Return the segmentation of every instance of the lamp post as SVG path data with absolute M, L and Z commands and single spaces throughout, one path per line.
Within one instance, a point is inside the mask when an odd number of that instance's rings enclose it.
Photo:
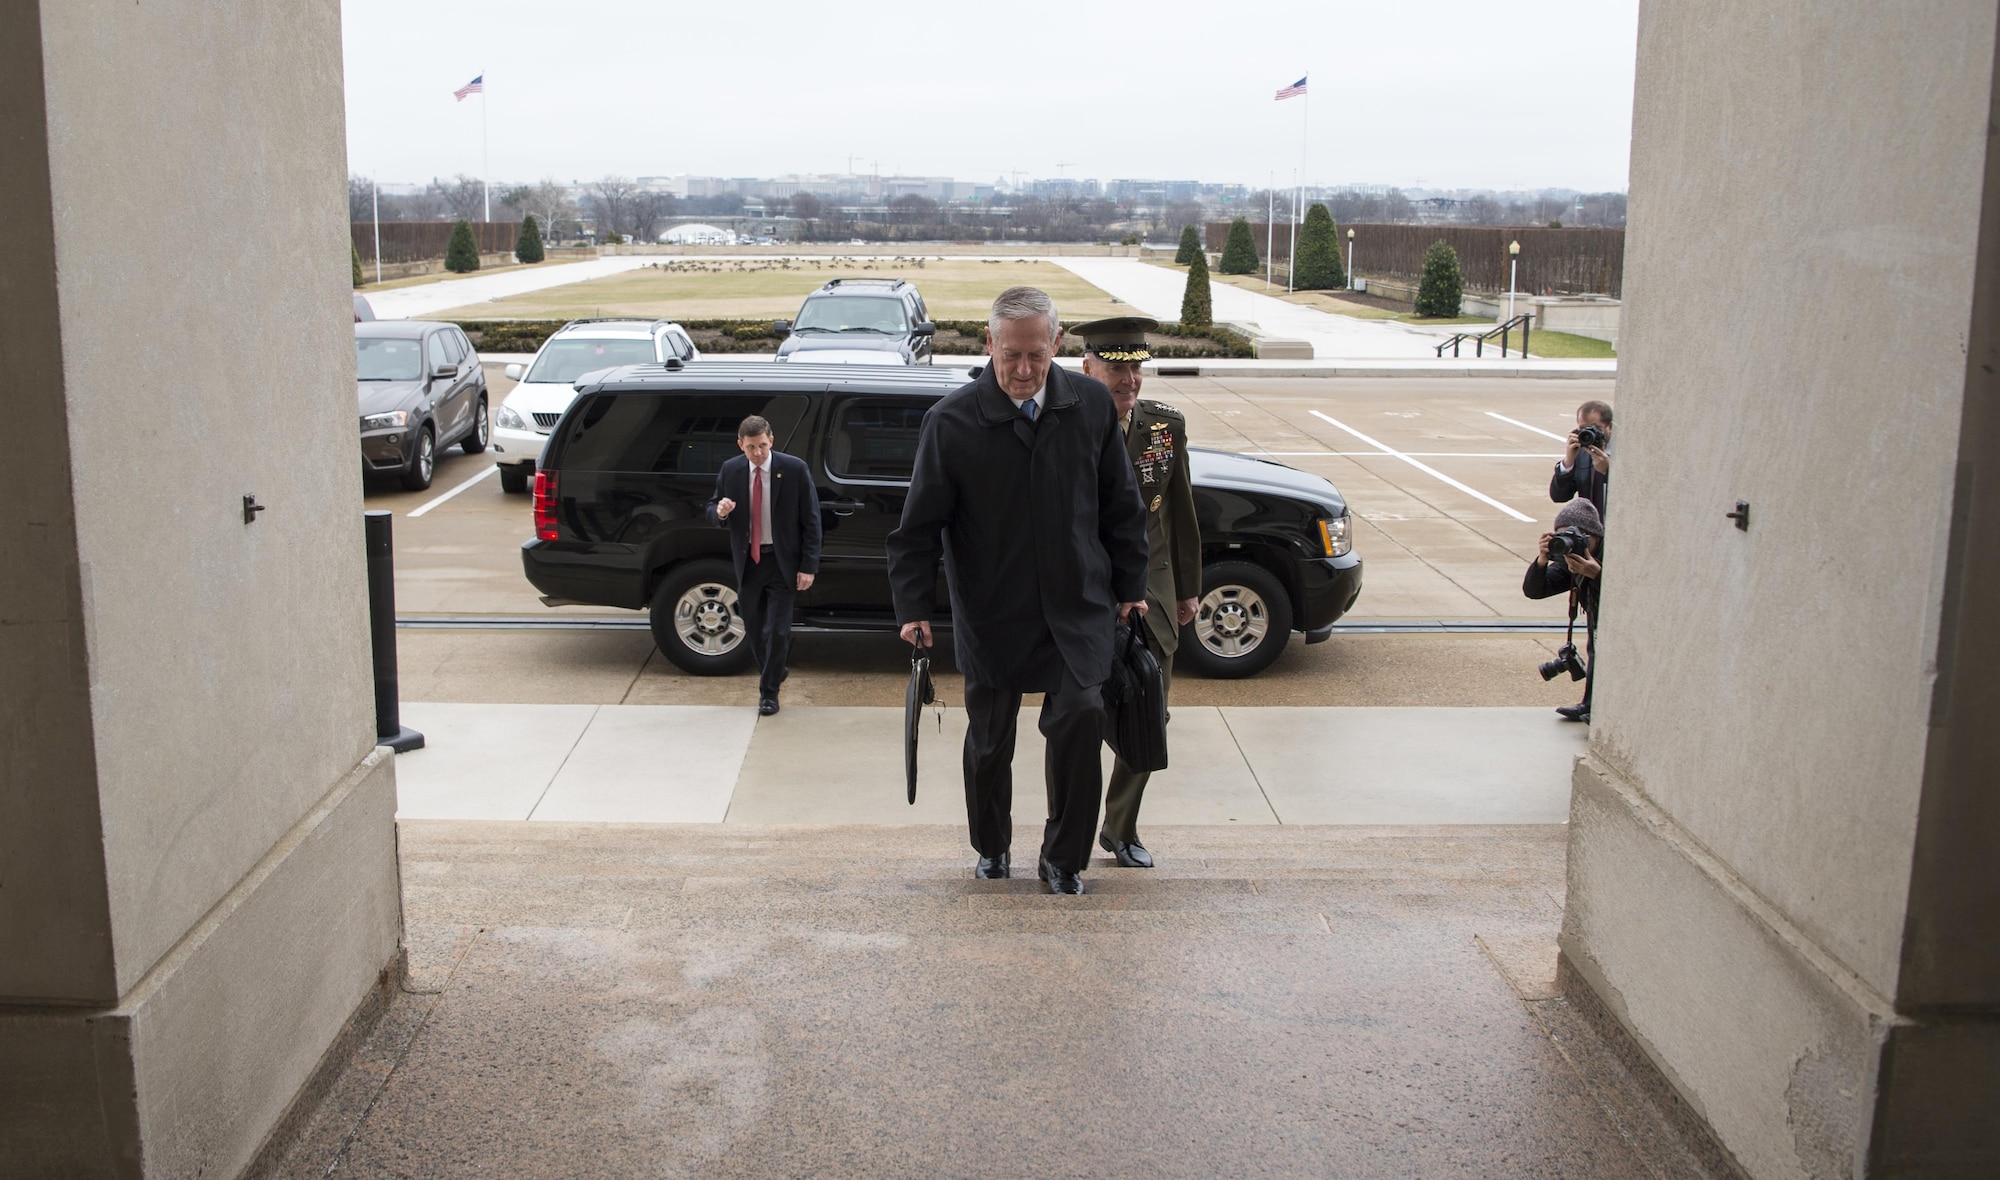
M 1347 231 L 1348 257 L 1347 264 L 1348 289 L 1353 290 L 1355 282 L 1353 266 L 1353 256 L 1355 233 L 1354 229 L 1350 227 Z
M 1516 279 L 1520 246 L 1518 239 L 1510 242 L 1508 249 L 1510 257 L 1510 282 L 1508 312 L 1507 318 L 1510 322 L 1514 318 L 1515 306 Z

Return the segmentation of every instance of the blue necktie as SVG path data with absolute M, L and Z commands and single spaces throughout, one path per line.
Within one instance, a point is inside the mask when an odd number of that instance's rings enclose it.
M 1023 403 L 1023 411 L 1031 422 L 1037 418 L 1038 406 L 1037 401 L 1030 399 Z

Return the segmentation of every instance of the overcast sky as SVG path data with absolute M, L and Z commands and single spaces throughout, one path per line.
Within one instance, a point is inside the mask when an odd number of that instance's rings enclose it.
M 1301 119 L 1310 103 L 1303 172 L 1310 183 L 1449 187 L 1624 189 L 1627 183 L 1637 0 L 1309 0 L 1248 4 L 1015 0 L 1012 4 L 849 5 L 772 0 L 751 4 L 671 5 L 630 0 L 343 0 L 350 170 L 401 183 L 481 170 L 481 98 L 454 101 L 453 91 L 483 71 L 493 180 L 591 180 L 607 174 L 765 176 L 853 169 L 987 181 L 1000 175 L 1165 178 L 1288 184 L 1301 159 Z M 1309 74 L 1309 98 L 1274 102 L 1275 91 Z

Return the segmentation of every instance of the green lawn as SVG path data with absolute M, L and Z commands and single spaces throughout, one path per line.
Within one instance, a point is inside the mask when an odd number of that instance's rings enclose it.
M 805 295 L 834 277 L 903 278 L 919 286 L 933 319 L 985 319 L 994 297 L 1007 287 L 1026 284 L 1044 289 L 1056 300 L 1060 316 L 1067 321 L 1116 315 L 1131 309 L 1054 263 L 1027 261 L 986 262 L 957 258 L 893 261 L 851 261 L 823 258 L 776 258 L 735 261 L 663 256 L 654 267 L 436 313 L 435 319 L 570 319 L 587 316 L 772 319 L 793 317 Z
M 1610 359 L 1616 357 L 1615 348 L 1610 343 L 1592 338 L 1555 331 L 1533 330 L 1530 337 L 1530 355 L 1548 358 L 1597 358 Z

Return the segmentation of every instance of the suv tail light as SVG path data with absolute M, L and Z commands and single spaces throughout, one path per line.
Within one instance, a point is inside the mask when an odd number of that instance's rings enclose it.
M 556 507 L 558 492 L 558 473 L 538 470 L 535 477 L 533 508 L 533 520 L 537 540 L 554 541 L 559 539 L 556 516 Z

